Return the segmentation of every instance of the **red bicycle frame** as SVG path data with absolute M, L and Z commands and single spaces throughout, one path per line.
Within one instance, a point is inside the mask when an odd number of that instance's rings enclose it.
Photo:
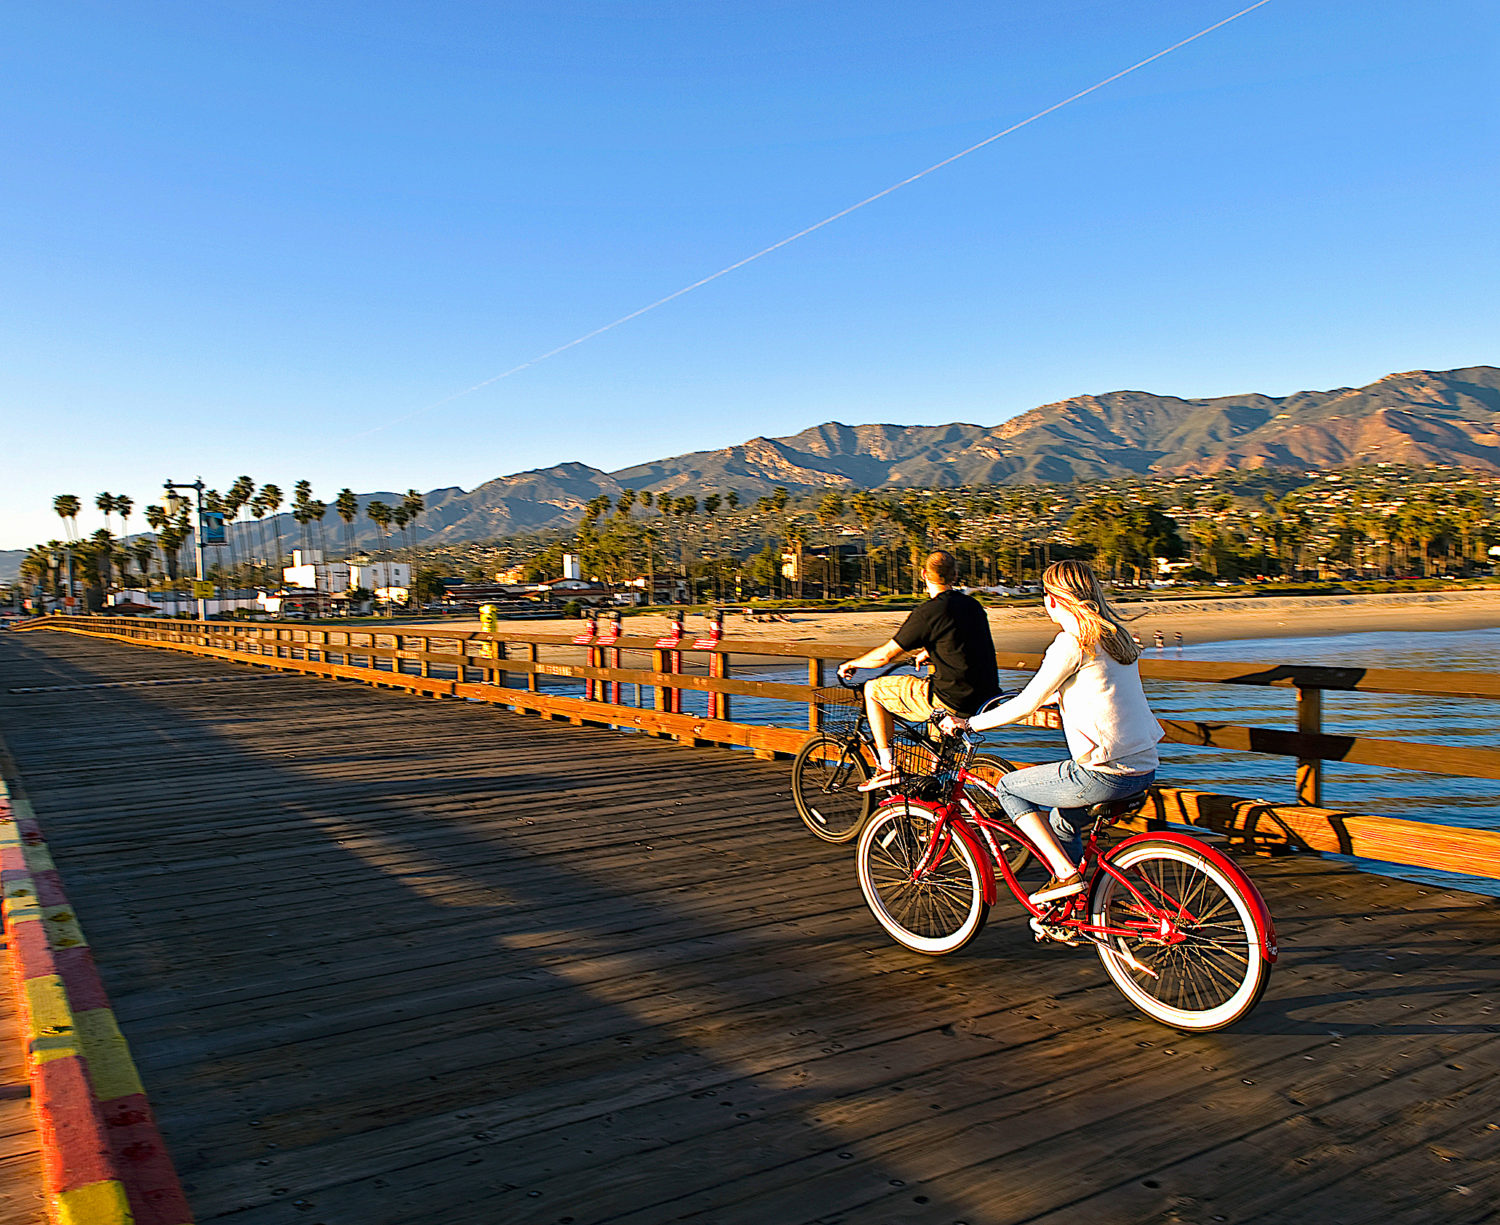
M 900 801 L 934 815 L 926 849 L 911 875 L 916 880 L 945 857 L 955 836 L 966 844 L 980 870 L 982 899 L 992 906 L 999 896 L 994 868 L 997 864 L 1010 891 L 1029 913 L 1049 925 L 1073 931 L 1097 941 L 1106 937 L 1146 938 L 1174 944 L 1184 939 L 1178 924 L 1197 921 L 1177 900 L 1165 896 L 1153 901 L 1113 865 L 1111 859 L 1138 842 L 1148 839 L 1179 844 L 1204 857 L 1240 884 L 1253 909 L 1258 941 L 1268 962 L 1277 960 L 1278 948 L 1273 922 L 1262 897 L 1242 871 L 1221 853 L 1186 834 L 1174 832 L 1148 832 L 1125 839 L 1106 856 L 1099 851 L 1096 826 L 1088 831 L 1082 867 L 1094 864 L 1087 889 L 1057 904 L 1038 906 L 1031 901 L 996 841 L 996 834 L 1015 841 L 1040 858 L 1034 845 L 1011 823 L 986 815 L 964 794 L 966 785 L 974 784 L 994 796 L 994 788 L 960 768 L 946 804 L 907 799 Z M 1094 895 L 1100 876 L 1107 873 L 1128 891 L 1142 911 L 1141 920 L 1117 925 L 1092 923 L 1087 902 Z

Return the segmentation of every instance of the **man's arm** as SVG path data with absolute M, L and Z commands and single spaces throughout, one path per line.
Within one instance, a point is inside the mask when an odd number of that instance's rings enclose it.
M 840 665 L 837 670 L 839 675 L 846 679 L 856 670 L 862 668 L 879 668 L 894 661 L 907 652 L 892 638 L 882 645 Z

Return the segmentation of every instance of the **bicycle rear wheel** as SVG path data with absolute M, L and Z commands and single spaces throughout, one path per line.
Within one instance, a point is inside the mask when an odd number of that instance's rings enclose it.
M 795 806 L 804 824 L 818 838 L 831 843 L 844 843 L 856 837 L 870 812 L 873 796 L 857 789 L 871 775 L 859 747 L 824 735 L 818 735 L 810 739 L 799 751 L 792 767 L 792 787 Z
M 1131 891 L 1103 870 L 1095 879 L 1091 908 L 1095 925 L 1122 927 L 1152 924 L 1165 917 L 1182 938 L 1175 943 L 1147 935 L 1106 937 L 1097 950 L 1107 973 L 1130 1002 L 1153 1019 L 1171 1027 L 1198 1032 L 1221 1029 L 1244 1017 L 1259 1001 L 1268 982 L 1270 966 L 1262 953 L 1252 906 L 1240 881 L 1204 856 L 1178 843 L 1150 840 L 1130 845 L 1109 861 L 1152 906 L 1145 908 Z
M 896 798 L 881 805 L 862 831 L 856 857 L 860 887 L 875 918 L 894 940 L 911 950 L 930 955 L 943 955 L 960 949 L 982 930 L 990 909 L 983 897 L 980 870 L 967 844 L 955 836 L 941 859 L 913 880 L 913 874 L 926 852 L 935 817 L 929 809 Z

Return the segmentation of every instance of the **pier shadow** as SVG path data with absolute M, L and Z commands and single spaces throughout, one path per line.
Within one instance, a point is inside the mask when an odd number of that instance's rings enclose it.
M 264 694 L 185 695 L 185 688 L 98 691 L 98 702 L 0 696 L 0 727 L 19 760 L 201 1220 L 419 1222 L 659 1220 L 763 1205 L 765 1220 L 984 1220 L 977 1208 L 1023 1182 L 1041 1144 L 1099 1163 L 1111 1116 L 1091 1117 L 1080 1088 L 1075 1120 L 1037 1136 L 1022 1123 L 1071 1064 L 1046 1054 L 1088 1012 L 1101 1031 L 1069 1051 L 1077 1068 L 1143 1060 L 1141 1044 L 1171 1040 L 1112 994 L 1095 959 L 1033 943 L 1003 906 L 964 956 L 934 963 L 889 946 L 864 913 L 845 849 L 811 842 L 776 793 L 782 765 L 307 678 L 267 674 Z M 1228 1074 L 1262 1065 L 1292 1037 L 1407 1040 L 1490 1031 L 1399 1022 L 1359 1032 L 1321 1019 L 1361 1000 L 1421 1002 L 1496 986 L 1495 962 L 1477 949 L 1443 961 L 1455 983 L 1365 987 L 1366 966 L 1335 965 L 1344 980 L 1305 990 L 1327 947 L 1294 944 L 1262 1007 L 1233 1033 L 1194 1039 Z M 232 667 L 96 642 L 0 643 L 0 668 L 48 667 L 88 684 L 149 658 L 153 669 Z M 1142 1101 L 1171 1104 L 1196 1089 L 1139 1073 Z M 1161 1164 L 1202 1146 L 1200 1134 L 1162 1138 Z M 1410 956 L 1433 957 L 1432 941 L 1415 931 Z

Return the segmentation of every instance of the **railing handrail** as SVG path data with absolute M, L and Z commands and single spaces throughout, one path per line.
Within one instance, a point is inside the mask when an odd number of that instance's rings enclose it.
M 1208 661 L 1153 658 L 1144 653 L 1138 662 L 1142 677 L 1167 681 L 1427 696 L 1500 699 L 1500 672 L 1374 668 L 1253 661 Z M 18 623 L 15 629 L 76 623 L 94 627 L 104 624 L 132 625 L 181 633 L 275 635 L 317 633 L 403 637 L 561 646 L 574 646 L 576 634 L 552 634 L 536 632 L 466 630 L 434 624 L 348 626 L 250 621 L 203 621 L 162 617 L 52 616 Z M 866 652 L 871 644 L 794 642 L 724 637 L 711 647 L 694 647 L 696 636 L 690 629 L 675 650 L 705 654 L 712 653 L 842 661 Z M 1004 670 L 1034 671 L 1040 664 L 1042 653 L 996 650 L 997 664 Z M 627 650 L 655 650 L 659 635 L 621 637 L 610 645 Z

